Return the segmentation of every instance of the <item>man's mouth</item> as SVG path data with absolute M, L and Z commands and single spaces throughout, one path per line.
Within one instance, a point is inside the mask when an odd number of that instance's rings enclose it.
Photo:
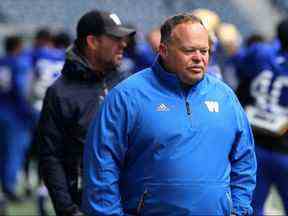
M 199 73 L 203 71 L 203 68 L 200 66 L 192 66 L 187 68 L 190 69 L 188 70 Z

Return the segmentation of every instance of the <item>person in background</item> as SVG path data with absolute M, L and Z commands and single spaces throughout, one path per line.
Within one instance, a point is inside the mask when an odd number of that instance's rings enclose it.
M 235 58 L 237 58 L 237 56 L 242 44 L 242 38 L 240 33 L 236 26 L 230 23 L 222 23 L 217 27 L 216 31 L 216 35 L 218 40 L 218 46 L 215 52 L 216 59 L 221 69 L 222 74 L 223 78 L 223 81 L 227 84 L 234 90 L 236 90 L 238 86 L 238 81 L 236 73 L 235 65 Z
M 2 189 L 6 198 L 12 201 L 18 201 L 21 199 L 17 194 L 17 177 L 21 168 L 23 168 L 25 156 L 27 152 L 31 139 L 30 130 L 35 122 L 35 114 L 31 106 L 30 106 L 28 98 L 31 84 L 32 72 L 32 66 L 30 61 L 23 55 L 23 42 L 21 37 L 16 35 L 15 35 L 5 37 L 4 45 L 6 54 L 0 58 L 0 100 L 1 104 L 0 109 L 0 138 L 1 142 L 0 149 L 0 176 Z
M 258 166 L 257 175 L 257 183 L 254 194 L 252 204 L 255 211 L 255 215 L 265 215 L 264 208 L 265 201 L 267 200 L 271 185 L 275 186 L 282 200 L 286 215 L 288 212 L 288 189 L 287 185 L 288 179 L 288 138 L 287 134 L 288 116 L 288 19 L 286 18 L 277 25 L 277 36 L 278 45 L 274 42 L 258 42 L 254 43 L 248 47 L 239 62 L 239 74 L 241 83 L 246 83 L 246 88 L 240 88 L 237 92 L 246 111 L 254 130 Z
M 36 29 L 34 37 L 32 43 L 31 47 L 27 49 L 24 51 L 27 56 L 31 56 L 30 57 L 32 60 L 32 64 L 35 65 L 35 63 L 37 60 L 38 56 L 38 52 L 40 52 L 44 49 L 53 47 L 53 42 L 52 40 L 53 36 L 51 31 L 50 28 L 46 27 L 41 27 L 37 29 Z
M 87 128 L 91 120 L 98 109 L 109 88 L 118 82 L 117 72 L 117 68 L 121 63 L 129 37 L 135 34 L 134 29 L 126 28 L 122 25 L 118 16 L 114 13 L 100 11 L 95 9 L 84 14 L 79 20 L 77 24 L 77 37 L 72 46 L 67 50 L 65 62 L 61 76 L 47 89 L 36 134 L 36 142 L 39 147 L 39 153 L 40 171 L 52 201 L 56 214 L 61 216 L 70 215 L 82 215 L 79 207 L 81 200 L 82 156 L 82 150 L 84 146 Z
M 52 42 L 53 43 L 52 39 L 53 37 L 51 30 L 49 27 L 41 27 L 36 30 L 36 31 L 33 44 L 33 49 L 38 49 L 38 48 L 42 49 L 44 47 L 51 47 L 53 46 Z
M 157 27 L 153 29 L 147 34 L 146 39 L 152 48 L 155 53 L 158 53 L 161 37 L 161 34 L 160 29 L 161 28 Z
M 192 14 L 201 20 L 208 31 L 210 37 L 213 41 L 213 47 L 211 47 L 211 54 L 209 64 L 206 72 L 212 75 L 221 80 L 223 79 L 222 72 L 220 67 L 217 61 L 216 51 L 218 47 L 218 41 L 216 35 L 216 30 L 221 23 L 221 20 L 218 14 L 214 11 L 203 8 L 199 8 L 192 11 L 191 12 Z
M 239 100 L 244 107 L 246 104 L 250 104 L 252 100 L 251 99 L 250 87 L 253 80 L 253 79 L 250 78 L 255 75 L 251 72 L 246 71 L 245 67 L 241 66 L 242 62 L 245 66 L 245 62 L 243 63 L 243 60 L 247 54 L 247 50 L 250 50 L 252 46 L 259 46 L 256 44 L 267 42 L 265 38 L 261 35 L 257 33 L 254 33 L 245 38 L 245 39 L 242 46 L 240 48 L 236 54 L 231 57 L 229 61 L 229 63 L 235 72 L 236 76 L 236 83 L 234 91 L 235 91 Z M 275 41 L 277 45 L 278 49 L 279 49 L 278 39 L 277 42 Z
M 65 59 L 65 50 L 70 43 L 70 39 L 68 35 L 56 35 L 54 36 L 51 32 L 51 44 L 49 43 L 45 45 L 39 46 L 35 49 L 33 54 L 34 70 L 33 88 L 32 91 L 31 100 L 35 109 L 40 112 L 41 108 L 42 108 L 44 96 L 48 87 L 61 75 L 61 71 L 63 67 Z M 37 36 L 40 34 L 37 34 L 35 39 L 37 42 Z
M 246 38 L 245 38 L 244 42 L 244 46 L 247 47 L 249 47 L 257 43 L 262 43 L 266 41 L 265 37 L 262 35 L 258 33 L 254 33 L 250 35 Z
M 125 57 L 123 60 L 123 64 L 122 68 L 126 63 L 126 71 L 130 71 L 130 74 L 132 74 L 148 67 L 152 64 L 155 58 L 156 54 L 153 50 L 149 43 L 143 38 L 141 36 L 139 32 L 132 37 L 130 39 L 128 43 L 124 53 Z M 134 28 L 133 25 L 126 25 L 127 27 Z
M 59 31 L 55 33 L 54 34 L 52 39 L 53 45 L 53 47 L 56 49 L 64 50 L 65 51 L 71 44 L 71 38 L 69 34 L 64 31 Z
M 62 31 L 52 32 L 48 29 L 42 28 L 36 32 L 34 41 L 34 45 L 30 56 L 33 60 L 34 65 L 34 69 L 32 86 L 32 90 L 30 96 L 30 100 L 39 117 L 40 111 L 42 108 L 44 97 L 48 87 L 61 75 L 61 71 L 63 67 L 65 59 L 65 52 L 67 48 L 71 43 L 70 35 Z M 38 166 L 39 159 L 37 143 L 32 138 L 32 143 L 27 158 L 25 166 L 26 188 L 27 195 L 31 194 L 32 190 L 31 181 L 29 173 L 29 165 L 31 165 L 32 161 Z M 37 197 L 37 202 L 38 216 L 47 215 L 47 210 L 46 206 L 48 195 L 47 189 L 44 185 L 38 172 L 38 187 L 36 191 Z M 35 133 L 36 124 L 32 132 Z
M 136 73 L 113 88 L 105 99 L 97 116 L 93 121 L 89 130 L 84 151 L 84 187 L 82 205 L 82 210 L 88 215 L 232 215 L 251 215 L 253 211 L 250 204 L 254 187 L 256 183 L 256 160 L 252 133 L 246 115 L 232 90 L 220 80 L 206 73 L 212 44 L 207 30 L 200 20 L 190 13 L 182 13 L 168 18 L 161 27 L 161 42 L 159 48 L 159 56 L 151 67 Z

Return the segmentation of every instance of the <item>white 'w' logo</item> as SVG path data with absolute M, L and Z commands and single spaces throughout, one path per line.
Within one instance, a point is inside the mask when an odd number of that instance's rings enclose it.
M 219 105 L 217 101 L 205 101 L 205 103 L 207 107 L 209 112 L 219 112 Z

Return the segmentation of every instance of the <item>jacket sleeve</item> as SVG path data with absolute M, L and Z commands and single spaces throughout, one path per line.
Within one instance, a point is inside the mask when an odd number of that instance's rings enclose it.
M 236 215 L 252 215 L 253 211 L 251 204 L 252 196 L 256 183 L 256 157 L 254 147 L 254 142 L 252 132 L 247 118 L 245 113 L 237 99 L 235 97 L 235 102 L 234 106 L 237 118 L 238 131 L 233 148 L 230 155 L 231 167 L 230 182 L 231 190 L 233 205 L 233 213 Z
M 44 99 L 44 104 L 41 112 L 41 116 L 39 121 L 37 130 L 36 135 L 36 143 L 39 148 L 39 165 L 41 175 L 43 178 L 44 182 L 47 187 L 52 200 L 53 205 L 58 216 L 59 215 L 69 215 L 68 211 L 77 207 L 73 202 L 70 194 L 68 190 L 68 184 L 66 178 L 66 174 L 63 165 L 62 161 L 64 156 L 63 151 L 64 146 L 63 137 L 65 134 L 61 108 L 55 89 L 48 88 L 46 95 Z
M 99 215 L 103 216 L 112 215 L 124 215 L 121 202 L 121 196 L 119 190 L 119 182 L 121 170 L 123 166 L 127 146 L 130 123 L 134 118 L 129 110 L 129 107 L 125 98 L 130 98 L 127 96 L 122 95 L 115 87 L 107 96 L 98 114 L 92 123 L 92 124 L 88 133 L 87 142 L 84 149 L 84 169 L 82 207 L 83 212 L 89 215 Z

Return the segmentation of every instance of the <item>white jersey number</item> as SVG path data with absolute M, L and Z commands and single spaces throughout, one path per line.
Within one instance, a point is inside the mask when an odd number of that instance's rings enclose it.
M 287 108 L 286 108 L 280 105 L 280 99 L 283 88 L 288 88 L 288 77 L 284 76 L 278 76 L 272 83 L 273 74 L 270 70 L 265 70 L 252 82 L 250 90 L 251 94 L 255 99 L 257 107 L 263 110 L 269 111 L 273 113 L 283 114 L 288 115 Z

